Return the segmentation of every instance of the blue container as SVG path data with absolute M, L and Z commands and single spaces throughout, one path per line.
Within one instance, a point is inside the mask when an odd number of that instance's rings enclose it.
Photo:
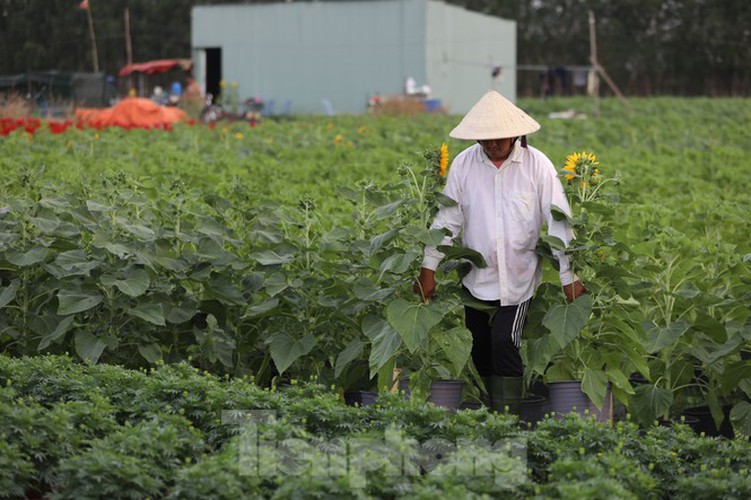
M 439 99 L 428 99 L 424 101 L 425 109 L 425 111 L 428 113 L 441 111 L 441 100 Z

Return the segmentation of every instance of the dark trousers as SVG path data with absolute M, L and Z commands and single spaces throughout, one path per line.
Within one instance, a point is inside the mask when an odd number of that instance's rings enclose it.
M 521 332 L 526 319 L 531 299 L 519 305 L 501 306 L 499 301 L 481 301 L 496 308 L 489 312 L 465 306 L 465 325 L 471 331 L 473 338 L 471 356 L 480 376 L 487 377 L 494 375 L 509 377 L 519 377 L 523 375 L 523 365 L 519 349 L 521 344 Z

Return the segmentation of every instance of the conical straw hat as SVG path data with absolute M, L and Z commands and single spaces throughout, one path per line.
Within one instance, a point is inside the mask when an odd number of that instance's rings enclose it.
M 540 129 L 540 125 L 523 111 L 496 91 L 489 91 L 475 104 L 456 127 L 449 134 L 451 138 L 470 140 L 479 140 L 498 139 L 518 137 L 533 133 Z

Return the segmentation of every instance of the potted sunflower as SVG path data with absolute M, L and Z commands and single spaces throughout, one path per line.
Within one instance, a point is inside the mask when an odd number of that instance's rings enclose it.
M 552 249 L 563 251 L 569 256 L 573 272 L 587 283 L 588 293 L 568 303 L 552 285 L 547 284 L 539 289 L 529 315 L 524 353 L 528 378 L 541 377 L 549 387 L 551 411 L 566 413 L 575 407 L 578 411 L 591 410 L 601 421 L 608 421 L 612 415 L 612 396 L 625 402 L 634 392 L 627 375 L 636 372 L 648 375 L 639 328 L 637 303 L 629 294 L 628 270 L 622 265 L 630 256 L 629 248 L 619 241 L 612 220 L 618 195 L 608 189 L 617 184 L 617 178 L 603 175 L 602 166 L 593 152 L 576 152 L 568 156 L 560 173 L 572 213 L 554 208 L 553 217 L 568 219 L 574 230 L 574 238 L 567 248 L 561 241 L 547 235 L 542 236 L 537 250 L 556 267 L 556 261 L 552 256 Z
M 472 265 L 482 267 L 486 264 L 479 253 L 462 247 L 440 245 L 446 235 L 445 230 L 429 229 L 430 222 L 440 205 L 455 203 L 439 192 L 448 169 L 448 146 L 444 144 L 437 150 L 425 151 L 426 165 L 422 172 L 409 166 L 403 166 L 401 172 L 404 181 L 395 189 L 386 189 L 399 197 L 388 205 L 393 208 L 398 207 L 389 220 L 391 245 L 381 246 L 378 257 L 378 274 L 373 281 L 383 290 L 392 290 L 382 297 L 383 307 L 380 314 L 371 314 L 363 320 L 362 329 L 370 344 L 369 357 L 370 377 L 377 379 L 380 391 L 391 389 L 397 381 L 402 389 L 409 388 L 410 396 L 428 400 L 445 407 L 456 407 L 460 405 L 462 392 L 471 373 L 470 353 L 472 341 L 470 332 L 464 327 L 461 315 L 463 304 L 458 281 L 450 275 L 455 271 L 460 274 L 467 271 Z M 416 300 L 412 282 L 404 279 L 405 275 L 415 276 L 420 268 L 423 246 L 436 244 L 446 256 L 442 264 L 441 280 L 442 294 L 432 300 Z

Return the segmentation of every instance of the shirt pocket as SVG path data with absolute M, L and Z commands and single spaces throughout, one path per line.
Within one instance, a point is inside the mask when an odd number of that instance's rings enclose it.
M 537 214 L 537 199 L 534 192 L 526 191 L 520 191 L 512 194 L 509 200 L 508 207 L 509 219 L 511 226 L 507 228 L 507 235 L 511 240 L 517 249 L 533 249 L 536 245 L 539 234 L 539 228 L 535 222 L 539 220 Z

